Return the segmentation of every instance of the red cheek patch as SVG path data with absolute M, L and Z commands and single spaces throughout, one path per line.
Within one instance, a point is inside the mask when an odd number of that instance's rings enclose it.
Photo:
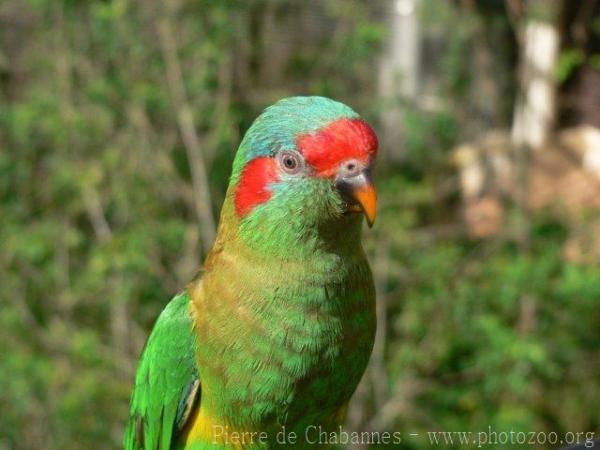
M 235 190 L 234 200 L 236 212 L 240 217 L 244 216 L 251 211 L 254 207 L 265 202 L 270 199 L 272 194 L 268 187 L 269 184 L 278 180 L 278 172 L 276 166 L 276 162 L 273 158 L 265 157 L 259 157 L 249 162 L 243 170 L 239 181 Z
M 341 162 L 350 159 L 355 159 L 367 164 L 376 156 L 378 144 L 377 138 L 371 127 L 360 119 L 341 118 L 335 121 L 315 133 L 301 135 L 297 140 L 297 146 L 307 162 L 314 168 L 318 176 L 331 176 L 336 173 Z

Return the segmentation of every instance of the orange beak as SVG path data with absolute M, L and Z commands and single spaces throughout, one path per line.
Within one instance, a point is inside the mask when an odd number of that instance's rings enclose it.
M 369 180 L 365 185 L 357 186 L 349 193 L 356 201 L 365 216 L 368 226 L 372 227 L 376 218 L 377 210 L 377 194 L 373 185 Z

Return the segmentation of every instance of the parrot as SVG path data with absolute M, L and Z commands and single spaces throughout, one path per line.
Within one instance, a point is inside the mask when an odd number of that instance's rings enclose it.
M 372 179 L 372 168 L 379 148 L 374 129 L 350 107 L 324 96 L 287 97 L 266 108 L 249 127 L 236 152 L 214 243 L 197 277 L 169 302 L 156 321 L 143 350 L 137 368 L 124 437 L 125 450 L 169 450 L 308 448 L 322 438 L 340 432 L 350 399 L 366 369 L 374 344 L 376 324 L 374 280 L 361 240 L 363 218 L 371 228 L 377 213 L 377 196 Z

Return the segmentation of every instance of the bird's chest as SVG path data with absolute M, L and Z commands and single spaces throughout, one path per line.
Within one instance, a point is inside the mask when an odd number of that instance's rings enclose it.
M 214 395 L 210 402 L 223 415 L 227 422 L 238 428 L 268 430 L 273 434 L 283 427 L 301 432 L 309 425 L 322 424 L 328 427 L 339 422 L 339 413 L 348 401 L 365 369 L 372 347 L 375 329 L 374 296 L 369 284 L 348 282 L 323 285 L 308 285 L 280 288 L 270 293 L 271 297 L 266 305 L 247 303 L 235 312 L 244 319 L 237 326 L 237 332 L 230 343 L 221 342 L 219 368 L 207 369 L 207 383 L 220 388 L 207 387 L 207 395 Z

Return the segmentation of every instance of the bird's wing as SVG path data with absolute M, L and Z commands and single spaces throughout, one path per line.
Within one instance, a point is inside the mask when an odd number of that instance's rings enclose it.
M 129 417 L 124 438 L 124 450 L 169 450 L 184 427 L 187 420 L 199 403 L 200 391 L 199 377 L 195 361 L 195 340 L 189 308 L 190 299 L 188 293 L 182 293 L 173 298 L 159 317 L 146 344 L 137 370 L 134 389 L 130 405 Z

